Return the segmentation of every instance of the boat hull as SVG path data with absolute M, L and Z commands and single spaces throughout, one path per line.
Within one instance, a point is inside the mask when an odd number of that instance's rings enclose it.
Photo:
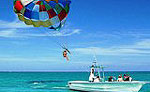
M 145 82 L 134 81 L 130 82 L 100 82 L 94 83 L 96 82 L 81 81 L 72 81 L 68 82 L 69 89 L 73 90 L 86 91 L 96 91 L 100 92 L 98 91 L 113 92 L 119 92 L 117 91 L 122 92 L 138 92 L 142 87 L 145 83 Z

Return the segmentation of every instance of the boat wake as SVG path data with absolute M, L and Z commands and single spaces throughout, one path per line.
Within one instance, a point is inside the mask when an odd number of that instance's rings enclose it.
M 66 87 L 51 87 L 54 89 L 69 89 Z
M 40 81 L 32 81 L 26 82 L 30 84 L 34 84 L 47 83 L 59 83 L 64 81 L 56 80 L 43 80 L 45 81 L 42 80 Z

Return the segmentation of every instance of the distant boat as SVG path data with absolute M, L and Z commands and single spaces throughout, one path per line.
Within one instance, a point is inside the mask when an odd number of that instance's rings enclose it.
M 94 91 L 99 92 L 137 92 L 141 89 L 144 84 L 148 83 L 149 82 L 139 81 L 134 81 L 130 80 L 126 81 L 112 81 L 114 80 L 110 81 L 106 81 L 105 79 L 104 68 L 103 66 L 97 66 L 95 61 L 94 63 L 91 67 L 91 73 L 93 69 L 96 70 L 97 68 L 98 72 L 97 74 L 99 77 L 101 73 L 99 70 L 100 70 L 101 68 L 102 72 L 103 77 L 102 78 L 100 77 L 100 81 L 96 82 L 94 80 L 92 81 L 69 81 L 68 84 L 70 90 L 83 91 L 92 91 L 96 92 Z M 95 76 L 95 73 L 94 74 Z

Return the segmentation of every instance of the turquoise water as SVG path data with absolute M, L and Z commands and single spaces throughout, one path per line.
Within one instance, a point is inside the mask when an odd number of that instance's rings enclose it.
M 74 91 L 70 91 L 67 86 L 67 82 L 73 80 L 88 80 L 89 73 L 85 72 L 1 72 L 0 75 L 0 92 L 72 92 Z M 150 72 L 106 72 L 106 76 L 108 76 L 112 75 L 117 77 L 120 73 L 121 74 L 127 73 L 131 75 L 134 80 L 146 81 L 150 81 Z M 147 85 L 144 85 L 140 92 L 150 92 L 150 84 L 145 84 Z

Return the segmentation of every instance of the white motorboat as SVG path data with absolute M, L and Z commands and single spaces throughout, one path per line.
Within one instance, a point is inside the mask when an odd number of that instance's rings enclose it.
M 96 64 L 92 65 L 91 67 L 91 71 L 92 73 L 93 71 L 92 72 L 93 69 L 94 68 L 94 72 L 95 70 L 96 69 L 98 70 L 102 69 L 102 75 L 104 76 L 100 77 L 100 81 L 95 82 L 94 80 L 92 81 L 69 81 L 68 84 L 70 90 L 85 91 L 103 92 L 137 92 L 141 89 L 144 84 L 148 83 L 149 82 L 139 81 L 134 81 L 130 80 L 126 81 L 119 81 L 117 80 L 113 81 L 115 80 L 109 81 L 105 81 L 105 77 L 104 68 L 103 66 L 98 66 L 97 67 L 96 62 L 93 62 Z M 101 72 L 99 71 L 97 73 L 98 76 L 101 76 Z M 94 74 L 95 77 L 95 72 Z M 92 66 L 95 66 L 93 67 Z
M 141 89 L 144 84 L 146 84 L 146 82 L 137 81 L 127 82 L 107 82 L 109 81 L 101 82 L 97 82 L 81 81 L 70 81 L 69 80 L 68 85 L 71 90 L 86 91 L 92 91 L 96 92 L 94 91 L 99 92 L 99 91 L 104 92 L 104 91 L 107 92 L 113 92 L 111 91 L 116 92 L 137 92 Z

